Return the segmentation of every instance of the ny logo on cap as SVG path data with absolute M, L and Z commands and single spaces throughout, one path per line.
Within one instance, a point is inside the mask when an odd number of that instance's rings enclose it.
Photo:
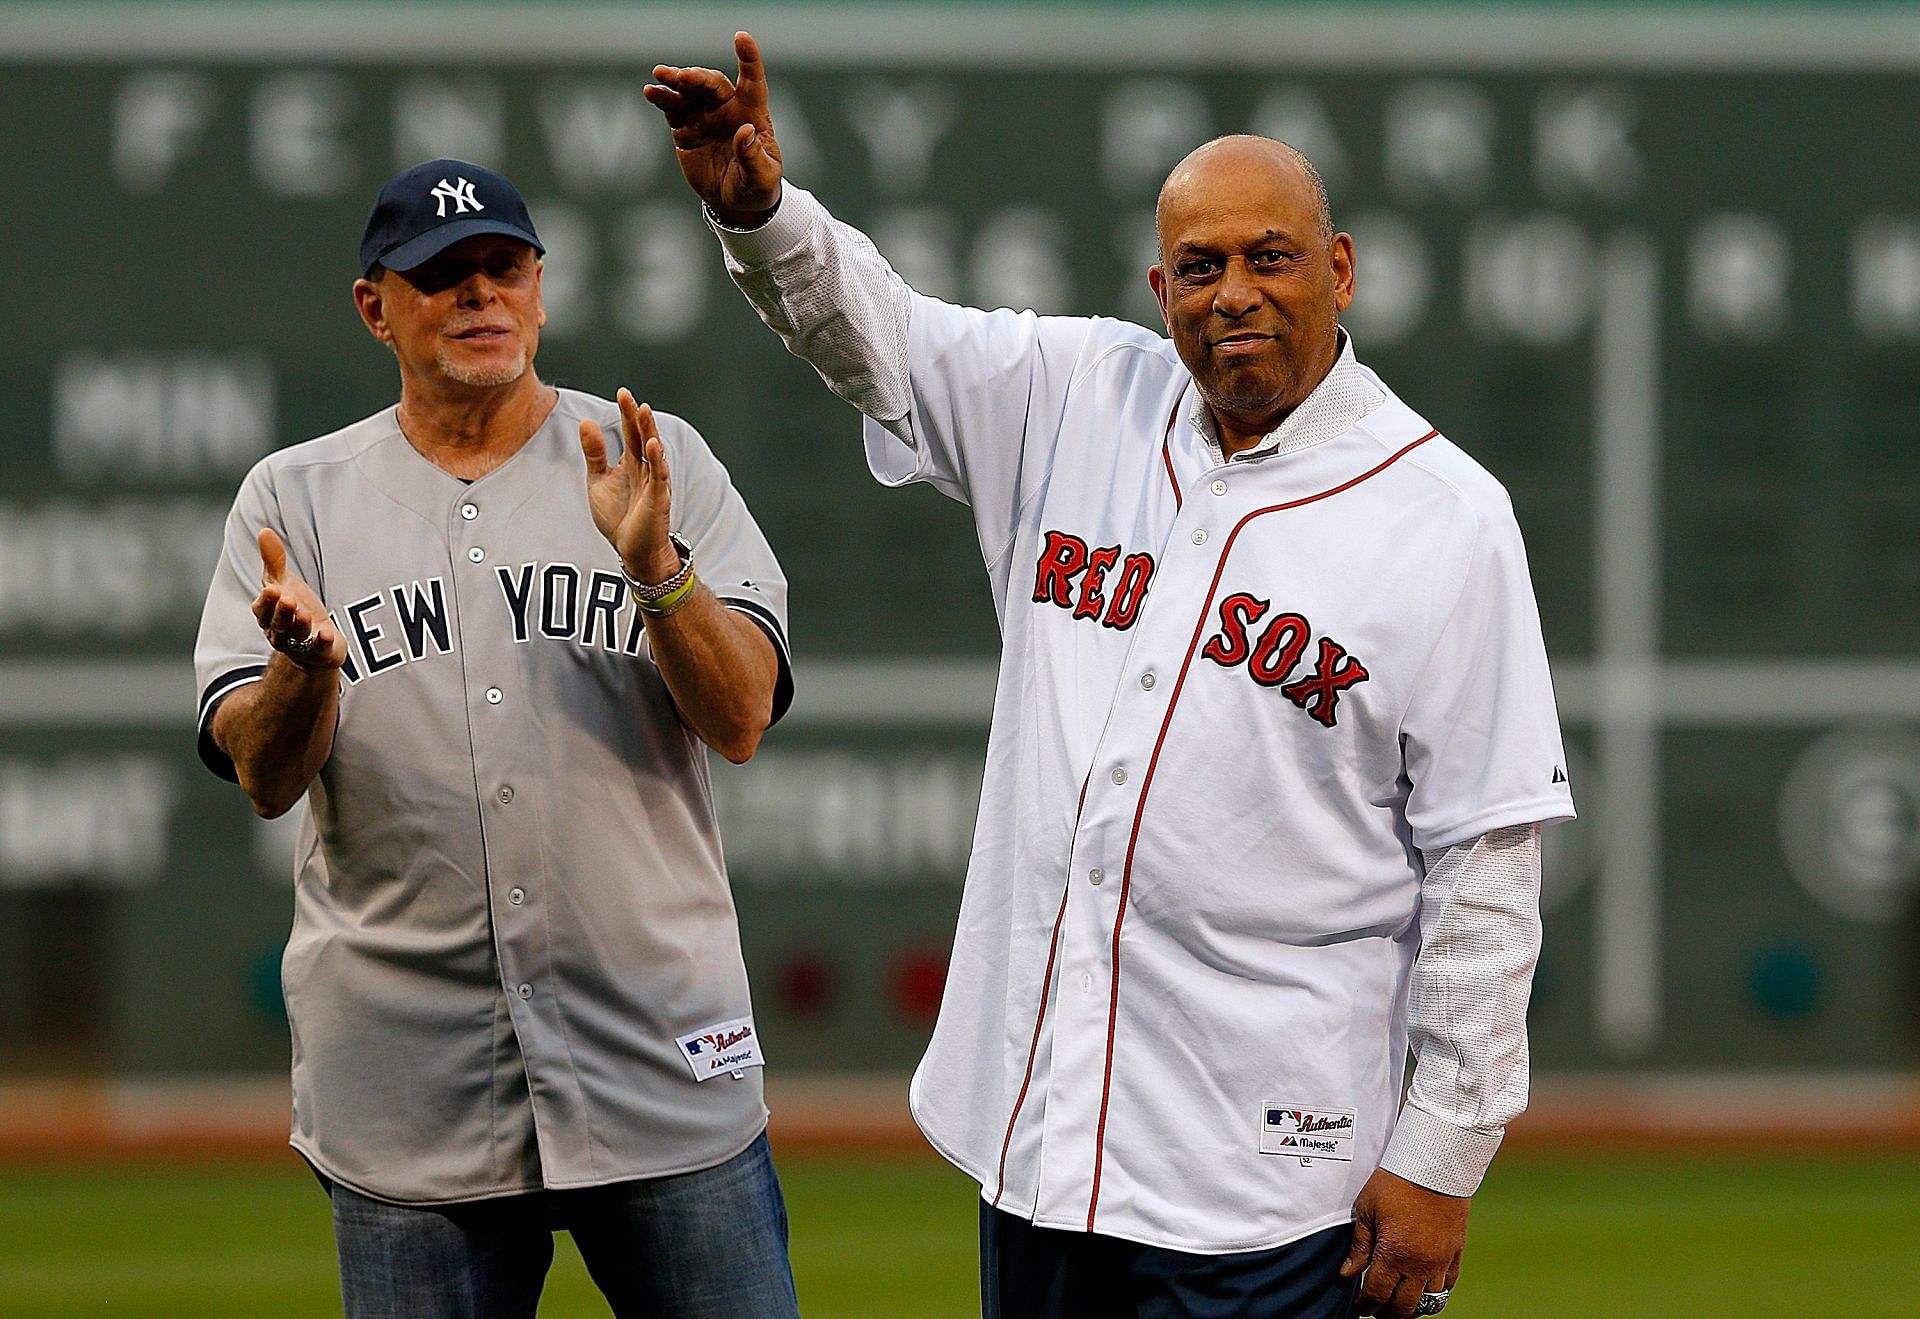
M 452 201 L 456 208 L 455 215 L 486 209 L 475 194 L 474 184 L 460 176 L 452 185 L 444 177 L 433 188 L 430 195 L 436 200 L 436 213 L 438 218 L 445 218 L 447 202 Z

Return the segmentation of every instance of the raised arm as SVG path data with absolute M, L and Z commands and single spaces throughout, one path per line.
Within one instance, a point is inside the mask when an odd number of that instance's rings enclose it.
M 737 80 L 711 69 L 657 66 L 646 94 L 666 117 L 684 177 L 703 202 L 726 251 L 729 273 L 759 315 L 795 355 L 810 363 L 834 392 L 911 446 L 908 328 L 913 293 L 864 235 L 832 218 L 805 190 L 787 187 L 770 113 L 766 75 L 757 44 L 744 32 L 736 34 Z
M 222 702 L 210 725 L 212 740 L 231 761 L 239 781 L 259 815 L 269 819 L 283 814 L 299 800 L 330 755 L 337 717 L 341 668 L 347 657 L 346 644 L 314 589 L 288 568 L 285 547 L 272 528 L 258 532 L 263 584 L 251 612 L 275 652 L 259 681 L 237 689 Z
M 743 614 L 722 604 L 694 574 L 661 599 L 639 603 L 655 661 L 686 724 L 709 746 L 737 764 L 749 759 L 772 721 L 780 660 L 769 637 Z M 669 538 L 672 508 L 672 481 L 666 450 L 650 410 L 623 388 L 618 394 L 624 442 L 619 460 L 610 462 L 605 436 L 597 423 L 583 419 L 579 431 L 586 463 L 588 495 L 595 523 L 619 555 L 628 580 L 650 586 L 672 583 L 683 567 L 679 553 Z

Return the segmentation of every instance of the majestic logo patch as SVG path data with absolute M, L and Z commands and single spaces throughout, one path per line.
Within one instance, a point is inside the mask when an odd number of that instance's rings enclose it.
M 1304 1165 L 1315 1157 L 1348 1162 L 1353 1158 L 1352 1146 L 1355 1129 L 1355 1112 L 1349 1109 L 1304 1107 L 1281 1102 L 1270 1102 L 1264 1106 L 1261 1133 L 1261 1153 L 1300 1157 Z
M 1126 554 L 1121 545 L 1093 548 L 1083 538 L 1063 531 L 1047 531 L 1037 560 L 1032 602 L 1052 604 L 1071 613 L 1075 620 L 1098 619 L 1102 627 L 1125 631 L 1136 622 L 1156 565 L 1150 553 Z
M 444 178 L 437 182 L 429 194 L 436 200 L 436 213 L 439 218 L 445 218 L 447 214 L 446 207 L 449 202 L 454 203 L 456 215 L 486 209 L 475 194 L 475 184 L 460 176 L 454 183 L 450 183 Z
M 764 1066 L 754 1026 L 750 1016 L 719 1023 L 678 1038 L 677 1042 L 697 1081 L 705 1081 L 724 1072 L 739 1078 L 746 1067 Z
M 1299 613 L 1281 612 L 1267 619 L 1272 603 L 1243 592 L 1227 596 L 1219 607 L 1220 627 L 1200 653 L 1220 666 L 1230 668 L 1244 664 L 1253 680 L 1262 686 L 1279 687 L 1282 695 L 1326 728 L 1336 727 L 1340 694 L 1371 676 L 1362 662 L 1331 637 L 1320 637 L 1313 672 L 1295 682 L 1286 681 L 1303 660 L 1313 633 L 1310 622 Z M 1266 618 L 1265 628 L 1254 638 L 1252 628 Z

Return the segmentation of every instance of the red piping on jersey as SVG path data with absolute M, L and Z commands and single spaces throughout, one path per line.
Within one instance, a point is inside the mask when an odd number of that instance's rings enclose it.
M 1096 1148 L 1086 1229 L 1093 1232 L 1104 1160 L 1104 1136 L 1109 1108 L 1120 981 L 1120 938 L 1129 896 L 1132 865 L 1148 795 L 1159 756 L 1193 660 L 1212 611 L 1212 603 L 1232 547 L 1241 531 L 1253 520 L 1267 514 L 1290 510 L 1340 494 L 1372 478 L 1439 433 L 1432 429 L 1369 470 L 1337 486 L 1303 498 L 1249 512 L 1233 528 L 1222 547 L 1220 557 L 1143 778 L 1123 870 L 1111 945 L 1109 1018 L 1102 1095 L 1096 1135 Z
M 1163 439 L 1163 460 L 1176 503 L 1176 514 L 1182 510 L 1182 497 L 1171 459 L 1170 452 L 1170 440 L 1178 415 L 1180 399 L 1176 399 L 1168 421 Z
M 1071 875 L 1069 871 L 1053 926 L 1046 969 L 1043 979 L 1034 1029 L 1022 1085 L 1006 1127 L 992 1204 L 996 1209 L 1004 1191 L 1005 1171 L 1012 1135 L 1030 1087 L 1049 997 L 1060 931 L 1071 886 Z M 1090 768 L 1081 788 L 1076 808 L 1075 825 L 1076 831 L 1091 775 Z

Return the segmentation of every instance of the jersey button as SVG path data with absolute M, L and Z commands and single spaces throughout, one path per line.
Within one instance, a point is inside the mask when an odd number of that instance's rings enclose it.
M 523 889 L 518 887 L 513 887 L 508 894 L 510 903 L 517 906 L 523 904 L 525 900 L 525 893 Z
M 533 987 L 528 983 L 521 983 L 517 988 L 517 993 L 523 1000 L 530 999 L 533 994 Z
M 1156 678 L 1153 673 L 1149 672 L 1143 674 L 1140 679 L 1140 685 L 1143 690 L 1151 691 L 1156 686 Z
M 1123 785 L 1127 782 L 1128 776 L 1125 767 L 1116 767 L 1112 772 L 1111 776 L 1112 782 L 1116 785 Z
M 1093 988 L 1093 978 L 1089 972 L 1082 971 L 1080 978 L 1080 986 L 1083 992 L 1091 992 Z
M 1217 496 L 1225 495 L 1228 491 L 1228 485 L 1226 481 L 1222 479 L 1217 479 L 1211 483 L 1211 491 Z
M 503 698 L 503 692 L 498 687 L 491 687 L 486 690 L 485 697 L 489 704 L 499 705 Z
M 1207 542 L 1208 534 L 1205 529 L 1196 529 L 1192 534 L 1191 539 L 1192 543 L 1197 546 L 1202 546 Z
M 1100 886 L 1104 881 L 1105 876 L 1103 868 L 1095 867 L 1088 872 L 1088 879 L 1091 885 L 1096 886 Z
M 460 513 L 463 519 L 470 521 L 476 519 L 479 513 L 477 506 L 471 503 L 465 503 L 460 508 Z
M 485 556 L 484 550 L 480 547 L 474 546 L 467 551 L 467 556 L 471 562 L 478 564 L 484 560 Z
M 515 790 L 509 785 L 500 788 L 497 795 L 499 801 L 503 804 L 509 804 L 514 800 Z

